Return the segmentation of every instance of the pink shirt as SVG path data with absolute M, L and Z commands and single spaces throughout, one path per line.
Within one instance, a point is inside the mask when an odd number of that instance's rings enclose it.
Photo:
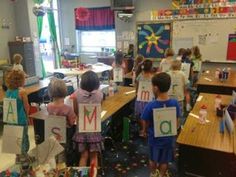
M 77 100 L 78 105 L 80 103 L 88 104 L 91 103 L 97 104 L 95 103 L 101 103 L 103 99 L 103 93 L 99 90 L 95 90 L 91 92 L 87 92 L 86 90 L 82 90 L 80 87 L 73 95 Z
M 67 126 L 69 127 L 75 124 L 76 116 L 76 115 L 73 110 L 70 106 L 64 104 L 60 105 L 54 105 L 53 103 L 49 103 L 47 107 L 47 110 L 49 114 L 50 115 L 65 116 L 67 120 Z

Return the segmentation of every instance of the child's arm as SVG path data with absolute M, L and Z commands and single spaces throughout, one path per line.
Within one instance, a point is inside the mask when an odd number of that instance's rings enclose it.
M 21 89 L 19 93 L 20 97 L 22 100 L 24 105 L 24 109 L 26 113 L 27 117 L 29 114 L 30 105 L 29 105 L 27 92 L 23 89 Z
M 76 98 L 74 96 L 73 99 L 73 106 L 75 114 L 78 115 L 78 103 Z

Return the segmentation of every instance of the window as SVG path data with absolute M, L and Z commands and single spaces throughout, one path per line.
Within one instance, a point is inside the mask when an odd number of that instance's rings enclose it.
M 108 31 L 80 31 L 78 36 L 79 36 L 81 40 L 77 40 L 80 47 L 79 48 L 81 52 L 102 52 L 103 49 L 106 48 L 112 49 L 116 47 L 115 36 L 115 32 L 114 30 L 110 30 Z

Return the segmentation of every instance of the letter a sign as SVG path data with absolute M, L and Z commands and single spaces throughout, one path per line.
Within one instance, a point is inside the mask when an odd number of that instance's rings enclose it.
M 152 89 L 152 85 L 150 81 L 140 81 L 139 84 L 138 91 L 137 100 L 140 101 L 144 102 L 148 102 L 152 101 L 154 97 L 153 94 Z
M 176 107 L 167 107 L 169 108 L 165 108 L 153 109 L 153 113 L 154 129 L 154 137 L 158 137 L 173 136 L 177 135 L 177 124 Z
M 6 98 L 4 98 L 3 105 L 3 122 L 13 124 L 17 124 L 18 122 L 17 108 L 16 99 Z
M 99 104 L 79 104 L 79 132 L 101 132 L 101 105 Z
M 123 82 L 123 69 L 119 67 L 117 67 L 113 69 L 113 78 L 114 82 Z

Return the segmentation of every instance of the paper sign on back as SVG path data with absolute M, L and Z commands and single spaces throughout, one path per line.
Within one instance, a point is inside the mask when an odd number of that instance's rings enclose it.
M 101 132 L 101 105 L 99 104 L 79 104 L 79 132 Z
M 113 78 L 114 82 L 123 82 L 123 69 L 121 67 L 117 67 L 113 69 Z
M 163 108 L 153 109 L 153 115 L 154 133 L 154 137 L 158 137 L 173 136 L 177 135 L 177 122 L 176 107 L 166 107 L 168 108 Z
M 187 63 L 182 63 L 181 68 L 181 70 L 186 74 L 184 75 L 188 78 L 190 74 L 190 72 L 191 64 Z
M 22 141 L 23 135 L 23 128 L 22 126 L 4 125 L 4 127 L 2 139 L 2 152 L 5 153 L 17 154 L 21 154 Z
M 3 122 L 13 124 L 18 124 L 17 106 L 16 99 L 6 98 L 4 98 L 3 103 Z
M 151 81 L 139 81 L 139 84 L 137 97 L 137 101 L 148 102 L 152 101 L 154 97 L 152 89 L 152 85 Z
M 66 118 L 63 116 L 59 116 L 49 115 L 49 116 L 45 121 L 45 139 L 50 138 L 48 137 L 53 136 L 61 143 L 66 143 Z

